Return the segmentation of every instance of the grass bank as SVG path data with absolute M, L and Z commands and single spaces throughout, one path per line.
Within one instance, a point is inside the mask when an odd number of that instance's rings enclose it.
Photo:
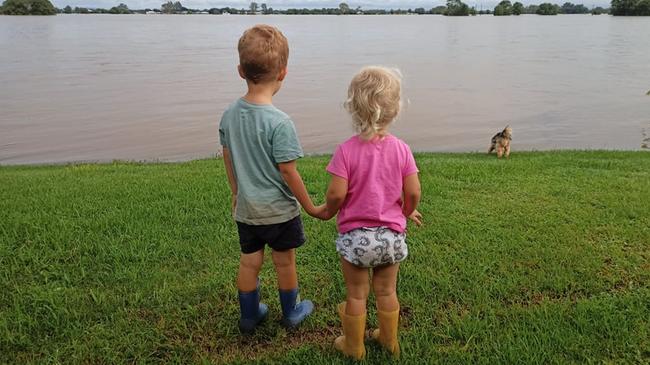
M 253 338 L 241 338 L 237 330 L 238 307 L 234 279 L 238 261 L 238 239 L 228 209 L 229 193 L 221 160 L 203 160 L 176 164 L 138 164 L 126 163 L 31 167 L 0 167 L 0 363 L 49 362 L 83 363 L 178 362 L 330 364 L 349 363 L 330 347 L 339 330 L 334 306 L 344 298 L 343 281 L 334 247 L 335 225 L 304 218 L 309 243 L 299 250 L 298 264 L 303 296 L 315 301 L 316 311 L 299 331 L 287 332 L 279 326 L 280 313 L 272 267 L 268 262 L 261 274 L 264 300 L 270 306 L 270 318 Z M 423 187 L 422 211 L 427 225 L 409 230 L 409 257 L 402 267 L 400 278 L 402 363 L 490 363 L 648 362 L 650 355 L 650 153 L 582 151 L 517 153 L 507 162 L 479 154 L 422 154 L 417 156 Z M 324 170 L 328 157 L 309 157 L 298 164 L 312 195 L 321 199 L 328 180 Z M 368 363 L 384 363 L 390 359 L 378 347 L 368 344 Z M 368 316 L 372 326 L 377 322 L 373 308 Z

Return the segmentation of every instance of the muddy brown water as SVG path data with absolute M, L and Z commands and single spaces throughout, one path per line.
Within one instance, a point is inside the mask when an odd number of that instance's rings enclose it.
M 377 64 L 399 67 L 404 75 L 404 110 L 392 131 L 418 151 L 485 151 L 492 135 L 509 123 L 514 129 L 513 150 L 570 149 L 640 149 L 650 127 L 650 59 L 650 18 L 572 15 L 551 17 L 529 16 L 511 17 L 371 16 L 161 16 L 61 15 L 53 17 L 0 17 L 0 164 L 51 163 L 74 161 L 147 160 L 175 161 L 212 156 L 219 150 L 217 127 L 222 110 L 245 91 L 236 71 L 236 41 L 244 29 L 256 23 L 270 23 L 281 28 L 290 41 L 291 52 L 288 79 L 274 103 L 293 117 L 306 153 L 329 152 L 352 132 L 342 104 L 350 78 L 362 65 Z

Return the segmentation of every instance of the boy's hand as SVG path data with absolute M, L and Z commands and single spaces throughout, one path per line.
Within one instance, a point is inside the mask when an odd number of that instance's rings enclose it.
M 422 215 L 419 211 L 415 210 L 408 216 L 408 219 L 412 220 L 416 225 L 417 226 L 421 226 L 422 224 L 422 220 L 421 222 L 422 216 Z

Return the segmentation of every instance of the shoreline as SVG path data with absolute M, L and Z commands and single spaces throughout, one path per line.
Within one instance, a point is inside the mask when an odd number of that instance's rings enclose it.
M 0 169 L 9 168 L 19 168 L 23 167 L 30 168 L 51 167 L 81 165 L 112 165 L 116 164 L 135 165 L 171 165 L 191 163 L 200 161 L 221 159 L 222 155 L 218 153 L 210 156 L 175 160 L 175 159 L 166 160 L 162 159 L 126 160 L 121 159 L 105 160 L 75 160 L 56 162 L 10 163 L 3 163 L 0 159 Z M 518 155 L 552 154 L 565 153 L 603 153 L 607 154 L 612 153 L 650 153 L 648 149 L 641 148 L 636 150 L 616 149 L 559 149 L 537 150 L 518 150 L 512 152 L 511 159 Z M 449 152 L 439 151 L 433 152 L 429 151 L 413 150 L 414 155 L 431 156 L 478 156 L 483 155 L 488 156 L 486 152 L 477 151 L 461 152 Z M 328 157 L 333 153 L 306 153 L 302 159 Z M 493 152 L 490 156 L 497 158 Z

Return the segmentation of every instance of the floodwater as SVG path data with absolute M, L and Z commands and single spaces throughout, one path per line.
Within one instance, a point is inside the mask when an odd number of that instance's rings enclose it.
M 352 133 L 348 117 L 342 107 L 349 80 L 362 65 L 377 64 L 399 67 L 403 74 L 404 110 L 392 131 L 418 151 L 486 151 L 491 136 L 508 124 L 513 127 L 513 150 L 570 149 L 640 149 L 650 126 L 650 23 L 650 17 L 568 16 L 473 17 L 413 16 L 259 16 L 61 15 L 53 17 L 0 17 L 0 164 L 51 163 L 74 161 L 147 160 L 173 161 L 213 156 L 219 151 L 217 127 L 222 110 L 246 90 L 237 73 L 236 41 L 244 29 L 259 22 L 277 25 L 289 39 L 291 51 L 288 77 L 274 104 L 293 117 L 306 153 L 329 152 Z

